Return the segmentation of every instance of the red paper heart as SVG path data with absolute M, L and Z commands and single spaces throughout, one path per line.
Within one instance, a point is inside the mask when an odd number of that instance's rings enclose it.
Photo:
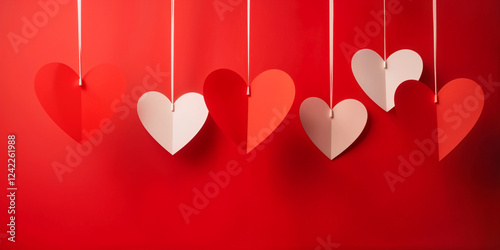
M 419 144 L 424 145 L 428 145 L 426 149 L 431 149 L 430 142 L 437 144 L 438 156 L 440 161 L 453 150 L 465 137 L 472 129 L 480 116 L 484 105 L 484 94 L 480 86 L 475 82 L 469 79 L 464 78 L 460 78 L 450 81 L 438 92 L 439 102 L 434 105 L 434 92 L 424 84 L 418 81 L 411 80 L 405 82 L 397 89 L 395 97 L 396 111 L 399 118 L 417 138 Z
M 293 103 L 295 95 L 295 87 L 293 81 L 289 75 L 282 71 L 274 69 L 265 71 L 255 78 L 250 86 L 251 90 L 251 95 L 247 96 L 247 85 L 243 78 L 234 71 L 226 69 L 220 69 L 211 73 L 207 78 L 204 85 L 204 97 L 211 116 L 221 129 L 239 146 L 248 153 L 256 147 L 270 135 L 279 125 L 287 115 Z
M 82 143 L 89 139 L 94 133 L 98 131 L 103 122 L 112 117 L 114 113 L 111 108 L 111 104 L 117 101 L 121 102 L 121 95 L 126 91 L 126 80 L 122 71 L 118 68 L 110 64 L 102 64 L 95 67 L 88 72 L 83 78 L 83 82 L 82 87 L 78 85 L 79 78 L 77 73 L 67 65 L 60 63 L 51 63 L 42 67 L 37 73 L 35 79 L 35 92 L 40 103 L 52 120 L 64 131 L 76 141 Z

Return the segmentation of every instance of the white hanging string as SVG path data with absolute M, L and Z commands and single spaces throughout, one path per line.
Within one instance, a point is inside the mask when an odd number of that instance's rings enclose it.
M 383 0 L 383 6 L 384 24 L 384 69 L 387 69 L 387 44 L 386 27 L 387 26 L 386 19 L 386 0 Z
M 175 6 L 175 0 L 171 0 L 171 75 L 171 104 L 172 102 L 171 109 L 173 111 L 175 111 L 174 100 L 174 34 L 175 34 L 174 30 L 175 24 L 174 26 L 175 13 L 174 15 Z
M 330 118 L 333 118 L 333 74 L 334 52 L 334 4 L 334 0 L 330 0 L 329 3 L 329 56 L 330 84 Z
M 438 103 L 437 78 L 437 3 L 436 5 L 437 0 L 433 0 L 433 47 L 434 67 L 434 86 L 435 100 L 434 98 L 435 103 Z
M 82 52 L 81 25 L 82 21 L 81 14 L 81 0 L 77 0 L 77 4 L 78 20 L 78 46 L 79 52 L 78 70 L 79 82 L 79 86 L 81 86 L 83 85 L 82 78 Z
M 247 96 L 250 96 L 250 0 L 247 0 Z

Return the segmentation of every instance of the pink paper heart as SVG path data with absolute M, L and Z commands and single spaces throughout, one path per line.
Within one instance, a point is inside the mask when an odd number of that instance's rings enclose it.
M 166 96 L 161 93 L 154 91 L 150 91 L 141 96 L 137 105 L 137 111 L 142 124 L 151 136 L 164 148 L 173 155 L 181 149 L 191 141 L 203 126 L 208 115 L 208 111 L 202 95 L 193 92 L 187 93 L 179 97 L 175 102 L 175 107 L 174 112 L 171 108 L 172 103 Z
M 384 68 L 384 60 L 379 54 L 372 50 L 368 49 L 362 49 L 355 53 L 351 63 L 352 71 L 359 85 L 368 96 L 380 107 L 387 112 L 391 110 L 394 106 L 394 95 L 397 88 L 404 81 L 413 79 L 418 80 L 422 74 L 423 66 L 423 62 L 420 56 L 414 51 L 406 49 L 396 51 L 387 58 L 387 68 Z
M 314 97 L 310 97 L 301 104 L 300 111 L 300 118 L 304 129 L 314 144 L 331 160 L 339 155 L 355 142 L 365 128 L 367 122 L 368 116 L 367 110 L 361 102 L 353 99 L 346 99 L 338 103 L 333 109 L 333 116 L 330 118 L 330 108 L 324 101 L 319 98 Z

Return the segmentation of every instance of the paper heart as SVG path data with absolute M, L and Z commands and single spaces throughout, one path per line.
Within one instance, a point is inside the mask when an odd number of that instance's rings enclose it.
M 407 80 L 418 80 L 422 74 L 423 66 L 423 62 L 420 56 L 414 51 L 406 49 L 400 50 L 395 52 L 387 58 L 387 69 L 384 69 L 384 60 L 375 51 L 368 49 L 363 49 L 356 52 L 352 58 L 351 67 L 356 80 L 365 93 L 380 107 L 387 112 L 394 107 L 394 95 L 397 88 L 401 83 Z
M 434 92 L 424 84 L 418 81 L 407 81 L 398 88 L 395 96 L 396 110 L 398 117 L 409 129 L 417 138 L 419 144 L 427 146 L 423 149 L 429 154 L 435 153 L 432 146 L 437 145 L 438 156 L 440 161 L 453 150 L 465 137 L 472 129 L 481 115 L 484 105 L 484 93 L 479 85 L 472 80 L 464 78 L 459 78 L 449 82 L 438 92 L 439 102 L 434 105 Z
M 314 144 L 331 160 L 338 156 L 350 146 L 360 135 L 366 126 L 368 115 L 366 108 L 361 102 L 353 99 L 346 99 L 338 103 L 333 109 L 333 118 L 330 117 L 330 108 L 322 99 L 314 97 L 310 97 L 301 104 L 300 111 L 300 118 L 304 129 Z
M 256 77 L 250 85 L 251 89 L 251 95 L 247 96 L 247 85 L 243 79 L 236 72 L 226 69 L 220 69 L 213 72 L 206 78 L 204 86 L 204 94 L 208 108 L 212 117 L 218 126 L 243 150 L 248 153 L 256 147 L 263 141 L 277 128 L 287 115 L 293 103 L 295 92 L 295 87 L 293 81 L 289 75 L 282 71 L 274 69 L 265 71 Z
M 35 79 L 35 91 L 38 99 L 41 105 L 54 122 L 71 137 L 78 142 L 82 143 L 90 138 L 105 124 L 107 120 L 113 116 L 112 103 L 116 102 L 121 103 L 121 95 L 126 91 L 126 78 L 120 69 L 113 65 L 109 64 L 102 64 L 95 67 L 88 72 L 83 78 L 83 86 L 78 85 L 79 79 L 78 74 L 67 65 L 60 63 L 50 63 L 42 67 L 37 73 Z
M 171 108 L 172 103 L 167 97 L 160 93 L 155 91 L 151 91 L 142 95 L 139 100 L 137 106 L 137 111 L 140 119 L 143 125 L 151 136 L 164 148 L 173 155 L 189 143 L 202 128 L 208 116 L 208 111 L 202 95 L 192 92 L 184 94 L 175 101 L 175 108 L 173 112 Z

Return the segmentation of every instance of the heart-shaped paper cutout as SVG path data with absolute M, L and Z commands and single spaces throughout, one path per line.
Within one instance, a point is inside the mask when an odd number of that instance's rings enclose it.
M 71 137 L 78 142 L 82 143 L 90 138 L 113 116 L 114 112 L 111 106 L 121 103 L 121 95 L 126 91 L 126 79 L 122 71 L 114 65 L 108 64 L 102 64 L 95 67 L 89 71 L 83 78 L 83 82 L 82 87 L 78 85 L 79 79 L 78 74 L 67 65 L 60 63 L 50 63 L 42 67 L 37 73 L 35 79 L 35 92 L 40 103 L 47 113 L 56 124 Z
M 406 49 L 400 50 L 395 52 L 387 58 L 387 69 L 384 69 L 384 60 L 379 54 L 372 50 L 368 49 L 363 49 L 356 52 L 352 58 L 351 67 L 356 80 L 365 93 L 380 107 L 386 111 L 391 110 L 394 106 L 394 97 L 397 87 L 403 82 L 407 80 L 419 80 L 423 69 L 423 62 L 420 56 L 414 51 Z
M 184 94 L 175 101 L 175 108 L 172 112 L 172 102 L 163 94 L 155 91 L 151 91 L 142 95 L 137 104 L 137 111 L 140 119 L 143 125 L 151 136 L 164 148 L 173 155 L 189 143 L 202 128 L 208 116 L 208 111 L 203 96 L 197 93 L 192 92 Z
M 438 144 L 438 156 L 440 161 L 453 150 L 465 137 L 472 129 L 481 115 L 484 105 L 484 93 L 481 87 L 475 81 L 464 78 L 459 78 L 449 82 L 438 92 L 439 102 L 434 105 L 434 92 L 424 84 L 418 81 L 407 81 L 398 88 L 395 95 L 396 111 L 399 118 L 417 138 L 420 144 L 426 144 L 429 152 L 432 147 L 431 143 Z
M 353 99 L 346 99 L 338 103 L 333 109 L 333 117 L 330 117 L 330 108 L 322 99 L 315 97 L 310 97 L 301 104 L 300 111 L 300 118 L 304 129 L 309 137 L 316 146 L 331 160 L 335 158 L 348 148 L 360 135 L 366 126 L 368 115 L 366 108 L 361 102 Z
M 281 70 L 273 69 L 265 71 L 258 75 L 250 84 L 251 92 L 250 96 L 247 96 L 247 85 L 243 78 L 234 71 L 226 69 L 220 69 L 211 73 L 207 78 L 204 85 L 204 94 L 207 105 L 211 115 L 218 126 L 243 150 L 248 153 L 256 147 L 270 135 L 281 123 L 288 113 L 293 103 L 295 95 L 295 87 L 293 81 L 290 76 Z

